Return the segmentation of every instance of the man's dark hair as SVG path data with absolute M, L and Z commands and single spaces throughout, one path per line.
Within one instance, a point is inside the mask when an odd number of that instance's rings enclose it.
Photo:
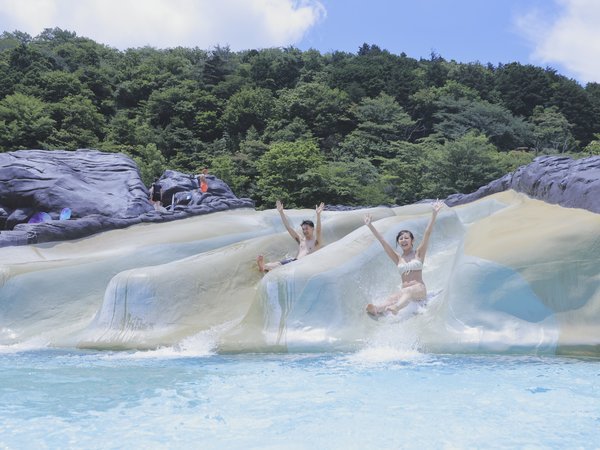
M 314 223 L 310 220 L 304 220 L 301 224 L 301 226 L 307 225 L 313 228 L 315 227 Z

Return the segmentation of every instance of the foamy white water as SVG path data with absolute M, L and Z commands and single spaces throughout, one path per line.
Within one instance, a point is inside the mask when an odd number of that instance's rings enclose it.
M 98 352 L 44 350 L 0 355 L 0 447 L 12 449 L 31 448 L 137 448 L 267 449 L 457 448 L 597 448 L 600 417 L 599 361 L 528 356 L 433 355 L 390 348 L 379 348 L 341 354 L 260 354 L 174 358 L 170 355 L 140 358 L 138 352 Z

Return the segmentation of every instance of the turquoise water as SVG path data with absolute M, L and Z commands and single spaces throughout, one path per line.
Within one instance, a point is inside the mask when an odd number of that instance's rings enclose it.
M 47 349 L 0 353 L 0 448 L 124 448 L 285 449 L 446 448 L 600 448 L 600 361 L 543 356 L 425 354 L 388 348 L 366 349 L 353 353 L 301 354 L 192 354 L 171 349 L 143 352 L 97 352 Z

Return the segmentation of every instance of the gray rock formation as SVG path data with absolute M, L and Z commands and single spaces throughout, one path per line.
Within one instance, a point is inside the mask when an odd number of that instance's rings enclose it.
M 163 194 L 164 210 L 155 211 L 148 198 L 148 190 L 141 180 L 137 166 L 131 159 L 121 154 L 106 153 L 93 150 L 63 151 L 24 150 L 0 154 L 0 230 L 0 246 L 73 239 L 112 229 L 127 227 L 142 222 L 162 222 L 236 208 L 254 208 L 253 200 L 237 198 L 225 183 L 212 175 L 207 175 L 209 190 L 205 193 L 200 192 L 196 176 L 168 170 L 159 179 Z M 567 157 L 551 156 L 540 156 L 531 163 L 469 194 L 453 194 L 444 201 L 450 206 L 464 204 L 501 191 L 512 189 L 537 199 L 566 207 L 581 208 L 600 214 L 600 156 L 576 160 Z M 52 221 L 38 224 L 27 223 L 33 214 L 44 211 L 50 214 Z M 72 208 L 72 220 L 57 220 L 63 207 Z M 331 210 L 345 210 L 344 206 L 327 207 Z
M 106 153 L 93 150 L 82 149 L 73 152 L 67 151 L 24 150 L 0 154 L 0 230 L 0 246 L 73 239 L 112 229 L 127 227 L 142 222 L 162 222 L 234 208 L 255 207 L 251 199 L 238 199 L 224 182 L 211 175 L 207 176 L 209 190 L 205 193 L 199 193 L 196 177 L 174 171 L 166 171 L 160 179 L 168 209 L 155 211 L 149 199 L 148 190 L 141 180 L 138 168 L 132 160 L 122 154 Z M 38 224 L 26 223 L 36 212 L 47 212 L 54 220 Z M 61 210 L 66 207 L 72 210 L 71 220 L 58 220 Z M 171 205 L 172 198 L 176 203 Z
M 455 194 L 448 197 L 445 201 L 449 206 L 464 204 L 495 193 L 510 189 L 523 193 L 533 198 L 570 208 L 581 208 L 600 214 L 600 155 L 576 160 L 567 157 L 553 156 L 539 156 L 531 163 L 488 184 L 469 194 Z

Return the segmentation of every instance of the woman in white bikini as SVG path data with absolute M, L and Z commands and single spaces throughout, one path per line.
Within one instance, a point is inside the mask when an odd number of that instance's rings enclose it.
M 432 229 L 438 213 L 445 203 L 438 200 L 431 205 L 433 209 L 432 216 L 426 228 L 422 241 L 415 251 L 413 247 L 414 239 L 412 232 L 405 230 L 401 230 L 395 240 L 402 250 L 401 254 L 396 252 L 385 240 L 372 224 L 370 215 L 365 216 L 365 223 L 379 241 L 388 255 L 397 266 L 402 278 L 402 286 L 400 292 L 393 294 L 381 305 L 368 304 L 365 311 L 372 316 L 378 316 L 389 312 L 396 314 L 411 302 L 418 302 L 426 299 L 427 293 L 422 276 L 423 265 Z

